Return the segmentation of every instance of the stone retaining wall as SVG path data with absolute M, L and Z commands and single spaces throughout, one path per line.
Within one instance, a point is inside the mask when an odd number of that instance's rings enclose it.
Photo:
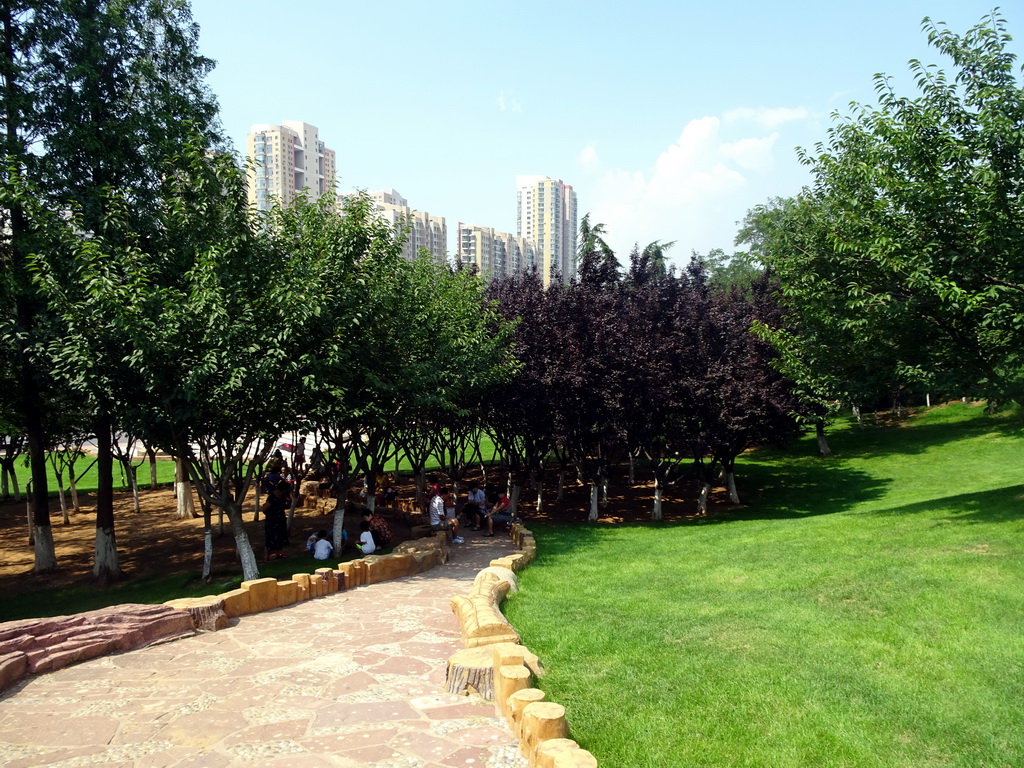
M 462 632 L 464 648 L 448 659 L 447 688 L 452 693 L 477 693 L 485 698 L 494 700 L 499 714 L 505 718 L 532 768 L 597 768 L 596 758 L 568 737 L 569 730 L 563 706 L 546 700 L 544 692 L 532 686 L 534 678 L 543 676 L 544 672 L 536 656 L 520 643 L 518 634 L 500 611 L 500 604 L 508 593 L 517 589 L 517 573 L 536 559 L 536 544 L 532 532 L 517 524 L 513 526 L 511 534 L 517 550 L 514 554 L 494 560 L 478 573 L 468 595 L 455 595 L 451 603 Z

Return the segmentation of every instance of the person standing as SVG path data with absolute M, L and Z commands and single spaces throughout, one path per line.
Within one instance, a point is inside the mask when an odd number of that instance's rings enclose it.
M 279 559 L 285 557 L 283 550 L 288 543 L 287 516 L 288 498 L 291 488 L 285 480 L 279 480 L 269 494 L 264 512 L 265 556 L 264 562 L 270 562 L 272 557 Z

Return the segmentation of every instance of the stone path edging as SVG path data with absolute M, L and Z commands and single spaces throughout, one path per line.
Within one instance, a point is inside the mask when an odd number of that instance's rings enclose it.
M 512 538 L 517 550 L 514 554 L 492 560 L 490 566 L 481 570 L 473 582 L 468 595 L 455 595 L 450 603 L 461 628 L 464 648 L 449 659 L 446 681 L 449 692 L 474 692 L 494 700 L 498 711 L 519 741 L 521 752 L 532 768 L 598 768 L 596 758 L 568 737 L 569 729 L 563 705 L 547 701 L 544 692 L 532 686 L 534 676 L 543 676 L 543 670 L 534 654 L 521 644 L 518 633 L 501 612 L 500 607 L 508 592 L 517 590 L 516 573 L 532 563 L 536 556 L 536 543 L 532 533 L 519 523 L 512 527 Z

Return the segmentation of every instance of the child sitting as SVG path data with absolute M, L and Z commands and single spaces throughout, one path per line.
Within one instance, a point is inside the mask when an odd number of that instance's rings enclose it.
M 333 545 L 328 536 L 326 530 L 320 530 L 310 537 L 313 540 L 311 548 L 307 541 L 307 548 L 312 549 L 314 559 L 320 560 L 324 560 L 328 559 L 333 551 Z
M 363 555 L 367 555 L 371 554 L 376 550 L 376 546 L 373 535 L 370 529 L 370 525 L 369 521 L 364 519 L 360 524 L 360 535 L 359 540 L 356 545 Z

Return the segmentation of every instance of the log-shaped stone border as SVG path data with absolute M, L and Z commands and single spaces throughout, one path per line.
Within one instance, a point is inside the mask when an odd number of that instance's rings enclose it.
M 372 555 L 339 564 L 336 568 L 322 567 L 311 573 L 297 573 L 287 580 L 264 578 L 242 582 L 240 588 L 216 595 L 170 600 L 161 605 L 124 604 L 90 612 L 65 616 L 0 623 L 0 692 L 27 675 L 56 669 L 103 655 L 140 648 L 158 641 L 166 641 L 192 635 L 197 631 L 214 631 L 228 626 L 230 619 L 283 607 L 350 588 L 421 573 L 448 561 L 448 545 L 444 532 L 427 538 L 401 542 L 387 555 Z
M 499 715 L 504 717 L 532 768 L 597 768 L 596 758 L 568 737 L 569 729 L 563 706 L 545 700 L 545 693 L 532 686 L 533 678 L 543 676 L 544 671 L 537 657 L 519 642 L 519 635 L 501 612 L 500 607 L 508 593 L 518 588 L 517 573 L 536 559 L 536 543 L 532 533 L 520 524 L 515 524 L 510 532 L 517 551 L 511 555 L 496 559 L 478 573 L 467 595 L 455 595 L 450 603 L 459 623 L 464 647 L 449 658 L 446 683 L 449 693 L 475 693 L 495 702 Z

